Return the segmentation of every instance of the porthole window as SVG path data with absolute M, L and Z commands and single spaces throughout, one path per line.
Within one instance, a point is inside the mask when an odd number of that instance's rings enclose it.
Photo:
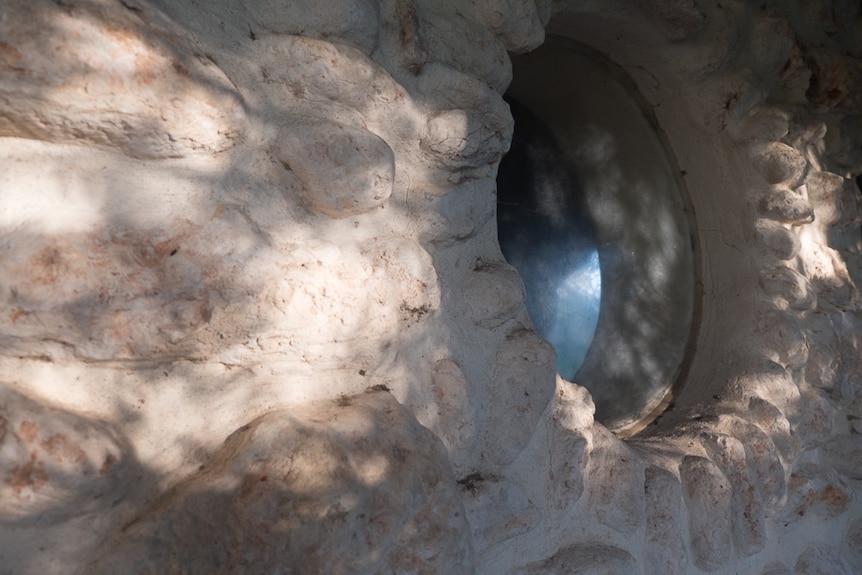
M 503 255 L 521 273 L 527 292 L 527 309 L 537 331 L 555 347 L 559 374 L 589 389 L 596 404 L 596 419 L 623 435 L 635 433 L 665 408 L 683 381 L 696 314 L 697 247 L 691 210 L 680 171 L 650 109 L 624 71 L 594 51 L 566 38 L 551 36 L 538 50 L 513 58 L 514 79 L 506 96 L 516 123 L 512 145 L 498 172 L 498 234 Z

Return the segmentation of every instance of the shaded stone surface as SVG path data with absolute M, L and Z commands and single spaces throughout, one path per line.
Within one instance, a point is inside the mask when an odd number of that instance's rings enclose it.
M 735 549 L 740 556 L 751 556 L 762 550 L 766 544 L 766 528 L 764 522 L 764 507 L 760 492 L 756 490 L 749 474 L 747 455 L 742 442 L 729 436 L 705 434 L 701 439 L 712 460 L 719 466 L 730 483 L 731 501 L 730 508 L 732 532 Z
M 501 464 L 510 463 L 524 447 L 534 432 L 535 426 L 554 394 L 554 372 L 553 349 L 533 331 L 517 330 L 509 334 L 499 347 L 495 364 L 495 375 L 492 379 L 492 388 L 488 390 L 496 399 L 487 409 L 488 418 L 484 423 L 483 430 L 492 460 Z
M 394 153 L 381 138 L 367 131 L 331 122 L 319 121 L 313 124 L 300 125 L 294 124 L 280 137 L 277 155 L 304 183 L 304 199 L 311 208 L 333 217 L 345 217 L 362 213 L 383 205 L 391 194 L 395 175 Z
M 788 500 L 783 513 L 787 521 L 796 521 L 812 513 L 825 519 L 829 519 L 839 516 L 848 510 L 855 497 L 854 492 L 833 470 L 812 464 L 807 464 L 802 466 L 792 474 L 788 482 Z
M 562 549 L 545 561 L 528 567 L 525 573 L 531 575 L 638 575 L 640 571 L 634 558 L 624 550 L 607 545 L 576 545 Z
M 827 545 L 810 545 L 799 556 L 795 565 L 795 572 L 799 575 L 849 575 L 853 572 L 847 563 L 840 555 L 836 549 Z
M 591 487 L 588 495 L 590 511 L 601 524 L 624 533 L 630 533 L 642 525 L 644 521 L 645 497 L 643 487 L 644 472 L 642 463 L 628 446 L 606 430 L 598 428 L 594 432 L 594 446 L 590 453 L 589 467 L 587 473 Z
M 669 471 L 655 467 L 648 467 L 645 471 L 645 492 L 646 510 L 644 572 L 649 573 L 664 573 L 668 575 L 680 575 L 686 573 L 688 566 L 688 558 L 682 534 L 683 527 L 682 506 L 682 491 L 680 481 Z
M 130 459 L 128 445 L 109 424 L 67 410 L 48 407 L 15 391 L 6 385 L 0 385 L 0 522 L 16 527 L 47 526 L 82 514 L 107 511 L 124 497 L 141 472 Z
M 823 445 L 821 449 L 822 456 L 825 461 L 833 466 L 840 473 L 851 479 L 857 479 L 862 478 L 862 435 L 854 433 L 836 436 Z
M 714 463 L 707 459 L 689 455 L 684 458 L 680 466 L 680 474 L 689 520 L 689 538 L 695 564 L 705 571 L 713 571 L 729 563 L 732 558 L 732 519 L 731 511 L 732 491 L 728 479 Z
M 81 573 L 243 573 L 263 571 L 346 574 L 391 572 L 434 573 L 471 573 L 473 566 L 468 524 L 443 446 L 385 391 L 372 391 L 303 410 L 300 414 L 282 410 L 270 412 L 240 428 L 226 440 L 223 448 L 197 473 L 166 493 L 158 502 L 122 530 L 105 548 L 105 554 Z

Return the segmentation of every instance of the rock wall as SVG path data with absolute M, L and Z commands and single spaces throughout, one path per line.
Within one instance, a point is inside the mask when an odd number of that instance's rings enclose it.
M 860 323 L 859 295 L 862 54 L 860 6 L 837 0 L 591 2 L 411 0 L 167 2 L 134 0 L 7 0 L 0 4 L 0 512 L 0 573 L 662 573 L 849 574 L 862 570 Z M 703 287 L 698 338 L 685 388 L 656 423 L 625 442 L 593 421 L 593 403 L 585 389 L 555 377 L 553 350 L 530 329 L 520 277 L 500 256 L 495 220 L 495 169 L 512 136 L 511 118 L 501 95 L 512 78 L 508 55 L 539 46 L 545 27 L 601 50 L 629 72 L 651 105 L 677 155 L 696 214 Z

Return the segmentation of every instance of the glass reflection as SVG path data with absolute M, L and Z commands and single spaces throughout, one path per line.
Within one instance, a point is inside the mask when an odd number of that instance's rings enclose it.
M 596 420 L 621 434 L 634 434 L 669 403 L 685 376 L 685 359 L 695 335 L 696 265 L 694 222 L 678 167 L 658 125 L 652 106 L 641 95 L 625 71 L 595 52 L 566 38 L 549 35 L 541 48 L 513 58 L 513 78 L 508 93 L 516 123 L 512 150 L 501 163 L 498 229 L 504 256 L 521 272 L 528 294 L 527 308 L 538 331 L 556 347 L 560 375 L 589 389 L 594 402 Z
M 576 177 L 552 132 L 527 108 L 515 101 L 509 100 L 515 122 L 515 130 L 511 149 L 501 162 L 498 174 L 498 236 L 503 255 L 519 272 L 524 282 L 527 295 L 526 306 L 537 332 L 554 346 L 557 354 L 557 369 L 562 377 L 571 380 L 582 364 L 595 334 L 601 299 L 601 276 L 598 253 L 592 224 L 585 208 Z

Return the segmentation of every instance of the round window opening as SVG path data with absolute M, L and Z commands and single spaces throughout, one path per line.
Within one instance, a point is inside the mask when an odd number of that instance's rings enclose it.
M 503 255 L 519 271 L 527 291 L 527 309 L 536 330 L 556 348 L 559 375 L 589 389 L 596 405 L 596 419 L 623 436 L 640 431 L 669 405 L 684 379 L 699 298 L 696 294 L 697 256 L 692 213 L 677 164 L 648 106 L 624 71 L 592 50 L 566 38 L 549 36 L 544 45 L 529 54 L 513 57 L 514 79 L 506 95 L 516 124 L 511 150 L 502 160 L 498 174 L 498 234 Z

